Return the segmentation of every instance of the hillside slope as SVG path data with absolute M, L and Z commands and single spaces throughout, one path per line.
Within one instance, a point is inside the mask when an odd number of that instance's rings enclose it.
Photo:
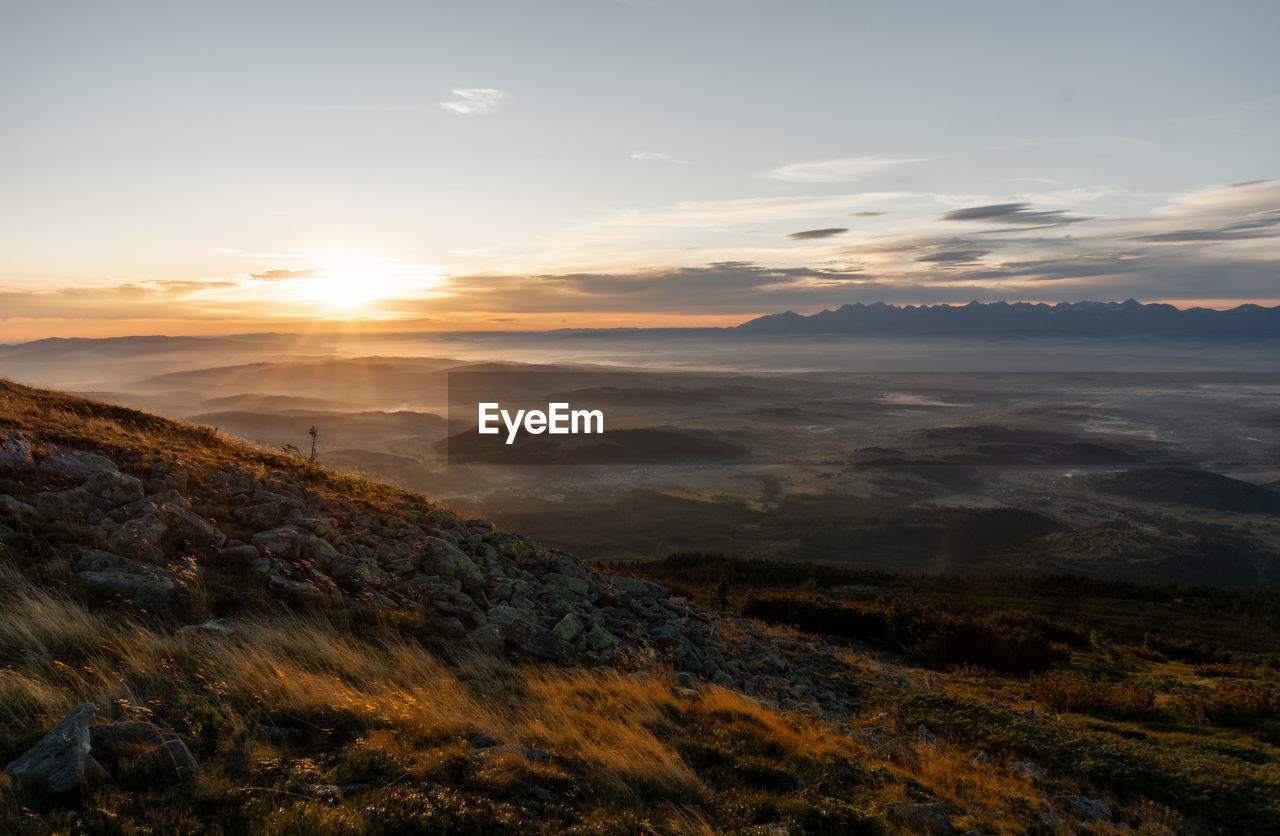
M 1080 829 L 1219 832 L 1216 808 L 1156 798 L 1168 769 L 1173 786 L 1194 796 L 1201 786 L 1135 744 L 1042 712 L 1019 686 L 990 691 L 991 674 L 925 674 L 898 661 L 700 606 L 650 581 L 598 571 L 483 520 L 465 520 L 413 494 L 235 443 L 205 428 L 0 381 L 0 764 L 0 829 L 17 832 L 292 833 L 638 833 L 1075 832 Z M 1025 734 L 1025 741 L 955 723 L 956 711 Z M 1276 821 L 1262 799 L 1224 822 Z M 1274 780 L 1248 773 L 1249 786 L 1274 802 Z M 921 709 L 946 704 L 942 738 Z M 1034 753 L 1051 775 L 1022 763 Z

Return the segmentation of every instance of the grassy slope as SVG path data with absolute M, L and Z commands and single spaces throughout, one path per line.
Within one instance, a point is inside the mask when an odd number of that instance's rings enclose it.
M 933 608 L 955 619 L 1016 610 L 1057 622 L 1062 632 L 1080 636 L 1049 672 L 1026 678 L 940 666 L 933 636 L 921 635 L 915 644 L 893 646 L 897 654 L 935 668 L 939 689 L 922 692 L 882 686 L 874 689 L 868 702 L 894 714 L 900 724 L 923 722 L 949 736 L 983 746 L 993 754 L 1015 753 L 1035 760 L 1052 774 L 1070 775 L 1083 785 L 1146 797 L 1178 811 L 1189 831 L 1234 833 L 1280 832 L 1280 603 L 1280 591 L 1146 585 L 1068 578 L 943 578 L 854 571 L 817 564 L 782 564 L 706 554 L 686 554 L 630 568 L 701 601 L 752 611 L 761 601 L 797 599 L 814 606 L 894 609 L 896 603 Z M 995 708 L 1000 703 L 1032 705 L 1045 714 L 1059 712 L 1070 721 L 1067 729 Z M 855 632 L 830 638 L 864 648 Z
M 469 652 L 433 636 L 429 625 L 409 615 L 356 610 L 343 614 L 291 611 L 239 589 L 209 591 L 214 612 L 231 607 L 244 632 L 226 642 L 183 642 L 174 637 L 176 623 L 94 603 L 75 578 L 67 531 L 36 526 L 8 538 L 0 552 L 0 759 L 15 758 L 73 705 L 91 700 L 103 719 L 147 719 L 188 738 L 205 768 L 189 787 L 107 782 L 71 799 L 50 799 L 0 778 L 0 830 L 24 832 L 181 833 L 656 833 L 741 832 L 753 825 L 781 821 L 795 833 L 893 832 L 883 806 L 891 801 L 943 801 L 957 828 L 992 833 L 1046 832 L 1044 797 L 1009 774 L 1003 762 L 1028 756 L 1041 761 L 1060 790 L 1101 796 L 1133 827 L 1162 823 L 1191 832 L 1262 832 L 1278 819 L 1274 742 L 1227 728 L 1146 724 L 1073 714 L 1065 724 L 1032 722 L 1011 709 L 1035 705 L 1026 679 L 918 671 L 886 656 L 850 648 L 847 676 L 866 680 L 866 706 L 852 725 L 887 725 L 909 737 L 924 722 L 944 737 L 936 748 L 853 740 L 842 726 L 790 715 L 717 687 L 680 688 L 668 671 L 646 667 L 612 671 L 554 668 Z M 302 482 L 370 504 L 423 503 L 421 496 L 337 474 L 145 414 L 0 382 L 0 432 L 18 429 L 39 444 L 105 450 L 119 461 L 178 455 L 193 465 L 239 461 L 262 471 L 287 470 Z M 555 756 L 539 764 L 515 754 L 478 760 L 467 742 L 480 731 L 500 742 L 540 747 Z M 1124 663 L 1124 649 L 1103 643 L 1075 657 L 1097 667 Z M 315 783 L 368 785 L 336 801 L 312 796 Z M 287 743 L 262 740 L 261 724 L 300 729 Z M 983 747 L 994 757 L 990 765 L 974 765 L 970 758 Z
M 786 714 L 716 686 L 682 687 L 663 669 L 591 670 L 549 667 L 468 651 L 442 640 L 413 614 L 352 609 L 341 614 L 289 610 L 248 589 L 218 589 L 228 579 L 211 570 L 207 600 L 213 613 L 234 615 L 243 633 L 219 642 L 179 640 L 176 621 L 97 603 L 74 576 L 76 526 L 6 521 L 19 530 L 0 545 L 0 763 L 18 756 L 75 704 L 93 701 L 100 720 L 146 719 L 189 739 L 204 769 L 193 785 L 162 786 L 119 775 L 70 798 L 49 798 L 0 776 L 0 830 L 18 832 L 183 833 L 664 833 L 739 832 L 753 825 L 782 821 L 795 833 L 891 832 L 882 807 L 894 800 L 944 798 L 956 822 L 1001 832 L 1023 832 L 1038 819 L 1036 798 L 1001 771 L 963 773 L 967 747 L 945 744 L 905 763 L 849 738 L 836 725 Z M 194 468 L 240 462 L 263 473 L 283 469 L 311 487 L 384 508 L 425 501 L 404 491 L 344 476 L 149 414 L 0 382 L 0 433 L 18 429 L 37 444 L 105 451 L 127 471 L 158 456 L 178 457 Z M 517 754 L 477 759 L 468 741 L 482 731 L 498 742 L 540 747 L 554 756 L 540 764 Z M 340 801 L 313 796 L 313 784 L 354 785 Z M 262 724 L 300 730 L 285 742 L 263 739 Z

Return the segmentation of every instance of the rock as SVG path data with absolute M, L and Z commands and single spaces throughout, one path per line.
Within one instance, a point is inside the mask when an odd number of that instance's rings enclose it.
M 1053 805 L 1068 813 L 1085 823 L 1090 823 L 1110 820 L 1112 816 L 1110 809 L 1103 801 L 1075 795 L 1058 795 L 1053 798 Z
M 166 739 L 160 729 L 148 722 L 129 721 L 125 722 L 100 724 L 89 726 L 90 751 L 94 758 L 101 762 L 111 763 L 135 757 L 144 751 L 164 744 Z
M 475 755 L 482 759 L 487 759 L 502 756 L 516 756 L 534 763 L 545 763 L 551 760 L 551 754 L 540 749 L 512 744 L 501 744 L 503 745 L 489 746 L 476 749 Z
M 179 514 L 165 520 L 171 531 L 174 538 L 184 544 L 199 549 L 211 547 L 221 548 L 227 541 L 227 537 L 208 520 L 189 510 L 184 510 Z
M 874 727 L 850 729 L 849 736 L 854 741 L 874 746 L 878 746 L 892 739 L 893 733 L 890 728 L 883 726 L 878 726 Z
M 771 822 L 752 827 L 743 832 L 751 836 L 789 836 L 790 832 L 789 828 L 782 822 Z
M 535 624 L 516 622 L 508 626 L 507 641 L 519 650 L 534 656 L 562 663 L 570 661 L 574 649 L 552 631 Z
M 943 804 L 939 803 L 928 803 L 916 804 L 904 802 L 898 802 L 886 805 L 885 811 L 888 817 L 897 821 L 906 827 L 923 828 L 926 832 L 950 830 L 950 825 L 949 817 Z
M 493 653 L 501 652 L 505 648 L 507 641 L 506 633 L 503 625 L 495 622 L 489 622 L 470 631 L 468 635 L 475 644 Z
M 653 582 L 637 578 L 629 578 L 618 576 L 606 576 L 609 580 L 609 589 L 612 594 L 623 600 L 632 600 L 640 598 L 665 598 L 669 594 L 667 589 Z
M 291 743 L 301 737 L 301 731 L 295 728 L 271 726 L 259 723 L 255 729 L 255 737 L 263 741 L 278 745 Z
M 252 536 L 252 544 L 259 550 L 285 562 L 293 562 L 301 557 L 303 544 L 313 537 L 293 526 L 284 526 L 278 528 L 260 531 Z
M 597 651 L 602 651 L 616 647 L 620 644 L 620 640 L 611 633 L 598 625 L 594 625 L 584 636 L 585 645 L 592 650 Z
M 919 745 L 924 746 L 933 747 L 939 745 L 939 739 L 936 734 L 931 731 L 925 724 L 920 724 L 918 731 Z
M 97 711 L 93 704 L 83 704 L 73 710 L 22 756 L 8 764 L 3 771 L 17 779 L 43 785 L 52 793 L 66 792 L 78 786 L 85 780 L 89 761 L 90 741 L 89 722 Z
M 0 511 L 16 517 L 27 516 L 33 516 L 38 513 L 36 508 L 9 495 L 0 495 Z
M 277 575 L 273 575 L 268 578 L 269 589 L 278 595 L 297 604 L 310 605 L 326 605 L 342 603 L 340 593 L 331 593 L 321 589 L 307 581 L 292 580 Z
M 10 432 L 0 443 L 0 470 L 6 470 L 21 473 L 35 469 L 35 464 L 32 445 L 19 432 Z
M 545 580 L 548 586 L 559 588 L 573 598 L 582 598 L 588 594 L 590 587 L 586 580 L 557 573 L 553 573 L 546 576 Z
M 572 612 L 565 615 L 555 626 L 552 630 L 563 640 L 571 643 L 584 632 L 581 624 L 577 617 Z
M 92 506 L 101 510 L 110 510 L 141 499 L 146 495 L 143 483 L 137 478 L 114 471 L 103 470 L 91 475 L 82 486 L 89 496 Z
M 132 600 L 138 607 L 153 611 L 163 611 L 172 606 L 183 578 L 176 572 L 150 564 L 131 560 L 103 550 L 92 550 L 81 557 L 76 566 L 79 579 L 100 593 Z
M 1029 761 L 1019 761 L 1011 764 L 1009 768 L 1011 773 L 1020 778 L 1031 783 L 1037 787 L 1043 787 L 1045 783 L 1046 777 L 1043 771 L 1036 763 Z
M 451 543 L 436 537 L 431 537 L 426 540 L 423 555 L 423 570 L 431 574 L 436 574 L 455 579 L 461 583 L 464 590 L 470 592 L 484 591 L 485 577 L 480 568 L 463 552 Z
M 40 463 L 38 469 L 41 474 L 82 484 L 92 476 L 105 472 L 117 472 L 117 467 L 111 460 L 99 454 L 72 450 L 55 450 Z
M 976 766 L 984 767 L 990 765 L 991 759 L 988 753 L 984 750 L 979 750 L 969 761 Z
M 186 490 L 189 478 L 187 472 L 177 462 L 157 461 L 151 464 L 148 470 L 145 486 L 148 492 L 157 493 L 167 490 L 182 492 Z
M 81 487 L 59 491 L 48 491 L 35 494 L 31 497 L 32 503 L 41 517 L 54 519 L 65 518 L 69 516 L 81 516 L 88 512 L 91 506 L 91 495 Z
M 328 801 L 336 801 L 341 799 L 343 793 L 339 787 L 335 785 L 327 783 L 312 783 L 305 786 L 303 789 L 304 794 L 317 799 Z
M 125 522 L 108 538 L 107 545 L 112 550 L 132 554 L 151 562 L 160 562 L 165 558 L 164 540 L 170 529 L 156 515 L 152 514 Z
M 184 626 L 177 631 L 177 637 L 185 639 L 218 639 L 232 636 L 240 631 L 238 626 L 232 622 L 218 617 L 211 617 L 198 624 Z
M 261 554 L 255 546 L 240 542 L 224 546 L 218 554 L 218 558 L 230 565 L 250 565 L 254 561 L 259 558 Z
M 161 780 L 175 780 L 194 777 L 200 773 L 199 764 L 184 742 L 179 739 L 168 739 L 161 745 L 144 752 L 134 760 L 131 771 Z

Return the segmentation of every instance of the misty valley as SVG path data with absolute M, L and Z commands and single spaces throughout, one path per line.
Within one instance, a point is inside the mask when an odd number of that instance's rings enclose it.
M 713 332 L 672 340 L 638 334 L 491 335 L 434 339 L 256 337 L 178 340 L 135 338 L 77 344 L 55 341 L 0 348 L 0 360 L 33 382 L 64 381 L 87 394 L 207 426 L 273 450 L 304 443 L 315 426 L 322 465 L 407 487 L 590 560 L 621 563 L 695 551 L 906 572 L 1052 574 L 1253 586 L 1280 586 L 1280 374 L 1266 371 L 1266 357 L 1211 341 L 1193 364 L 1158 346 L 1035 340 L 1004 347 L 987 342 L 910 341 L 786 339 L 786 368 L 749 366 L 775 353 L 740 336 Z M 561 400 L 608 415 L 607 434 L 559 437 L 555 446 L 505 445 L 508 435 L 477 436 L 475 404 L 486 392 L 505 403 L 538 406 Z M 515 353 L 538 356 L 538 363 L 503 361 Z M 944 370 L 920 370 L 930 353 Z M 1012 371 L 963 371 L 963 365 Z

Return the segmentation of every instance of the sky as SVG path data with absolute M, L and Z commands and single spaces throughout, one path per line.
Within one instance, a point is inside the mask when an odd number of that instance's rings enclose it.
M 851 302 L 1144 300 L 1219 306 L 1280 300 L 1280 49 L 1280 3 L 1268 2 L 853 2 L 723 0 L 118 3 L 0 1 L 0 342 L 60 336 L 303 330 L 325 321 L 368 330 L 450 330 L 729 324 L 787 308 L 806 313 Z

